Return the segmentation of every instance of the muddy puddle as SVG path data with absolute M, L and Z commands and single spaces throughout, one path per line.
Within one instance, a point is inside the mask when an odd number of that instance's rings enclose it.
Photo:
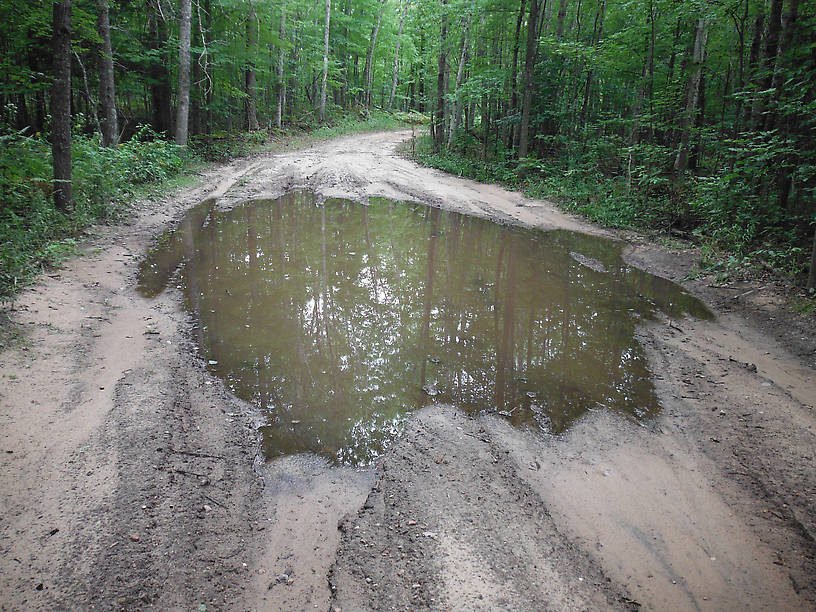
M 661 312 L 671 317 L 712 317 L 702 304 L 673 283 L 624 264 L 618 242 L 566 231 L 542 232 L 501 226 L 489 221 L 412 203 L 373 199 L 369 206 L 347 200 L 329 200 L 322 206 L 311 193 L 295 192 L 273 201 L 253 201 L 224 212 L 208 200 L 189 212 L 177 230 L 164 234 L 140 266 L 140 291 L 148 297 L 157 295 L 171 282 L 184 291 L 187 309 L 195 319 L 198 348 L 211 369 L 238 396 L 260 407 L 266 416 L 264 444 L 268 457 L 310 451 L 342 464 L 358 465 L 370 462 L 399 434 L 406 413 L 432 402 L 449 403 L 468 411 L 496 412 L 515 424 L 559 433 L 588 410 L 609 408 L 643 419 L 659 410 L 646 359 L 632 332 L 639 319 Z

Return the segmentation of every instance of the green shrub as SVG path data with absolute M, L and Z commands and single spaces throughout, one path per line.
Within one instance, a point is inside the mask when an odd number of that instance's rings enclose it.
M 67 216 L 55 210 L 52 199 L 53 191 L 50 143 L 41 135 L 29 136 L 6 129 L 0 132 L 0 280 L 0 299 L 8 298 L 22 285 L 28 282 L 41 268 L 55 265 L 76 251 L 76 244 L 73 238 L 81 229 L 95 223 L 105 222 L 115 218 L 134 186 L 164 180 L 180 172 L 187 161 L 180 148 L 159 138 L 148 127 L 141 127 L 133 139 L 115 148 L 101 148 L 96 138 L 74 134 L 72 141 L 72 172 L 74 211 Z

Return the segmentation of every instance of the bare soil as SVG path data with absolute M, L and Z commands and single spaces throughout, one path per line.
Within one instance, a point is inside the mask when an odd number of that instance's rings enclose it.
M 404 435 L 372 469 L 337 468 L 309 455 L 263 461 L 256 432 L 259 414 L 226 391 L 197 358 L 193 331 L 175 289 L 149 301 L 136 293 L 136 262 L 158 234 L 177 223 L 186 209 L 212 196 L 225 208 L 249 198 L 274 197 L 300 187 L 328 197 L 408 199 L 508 223 L 616 235 L 558 211 L 552 204 L 417 166 L 394 151 L 411 132 L 390 132 L 344 138 L 299 151 L 251 158 L 205 171 L 198 187 L 141 204 L 128 225 L 94 228 L 79 256 L 23 294 L 7 311 L 0 368 L 0 609 L 385 610 L 533 610 L 554 609 L 773 610 L 816 609 L 816 339 L 814 319 L 790 312 L 773 285 L 747 282 L 714 288 L 703 279 L 684 281 L 696 257 L 693 250 L 667 250 L 629 234 L 625 257 L 633 264 L 681 283 L 713 308 L 716 321 L 659 321 L 640 327 L 639 338 L 650 358 L 663 412 L 645 424 L 603 411 L 591 412 L 563 436 L 520 430 L 493 416 L 473 418 L 445 405 L 426 408 L 412 417 Z

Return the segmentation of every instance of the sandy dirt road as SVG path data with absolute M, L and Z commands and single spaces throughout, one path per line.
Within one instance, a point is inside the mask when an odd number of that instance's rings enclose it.
M 716 321 L 660 321 L 640 328 L 639 339 L 650 357 L 663 412 L 645 425 L 605 412 L 591 412 L 563 436 L 517 430 L 492 415 L 474 419 L 443 405 L 414 414 L 401 438 L 373 469 L 335 468 L 306 455 L 265 462 L 261 459 L 256 429 L 260 416 L 211 377 L 196 354 L 192 330 L 175 289 L 149 300 L 136 293 L 136 263 L 157 234 L 175 225 L 188 208 L 212 196 L 225 208 L 249 198 L 276 197 L 292 189 L 307 188 L 327 197 L 408 199 L 496 220 L 544 229 L 561 228 L 610 235 L 543 202 L 420 167 L 394 152 L 410 131 L 348 137 L 291 153 L 259 156 L 207 170 L 199 186 L 140 206 L 128 225 L 95 228 L 81 255 L 25 292 L 7 313 L 12 322 L 0 366 L 0 609 L 373 610 L 541 610 L 546 609 L 783 610 L 816 609 L 816 345 L 813 321 L 786 315 L 768 290 L 747 284 L 715 289 L 698 280 L 683 283 L 717 313 Z M 626 259 L 651 272 L 680 282 L 693 262 L 689 252 L 666 251 L 630 235 Z

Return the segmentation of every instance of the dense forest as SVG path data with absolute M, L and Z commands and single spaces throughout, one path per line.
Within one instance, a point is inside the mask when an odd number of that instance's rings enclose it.
M 418 144 L 419 159 L 458 173 L 519 186 L 536 195 L 558 197 L 595 220 L 614 226 L 658 229 L 727 249 L 733 262 L 749 256 L 802 278 L 816 251 L 816 95 L 816 0 L 615 0 L 274 0 L 67 0 L 52 3 L 0 1 L 0 51 L 2 55 L 0 187 L 4 244 L 8 234 L 104 207 L 112 189 L 99 191 L 99 183 L 117 183 L 111 167 L 133 180 L 161 180 L 179 169 L 189 151 L 205 154 L 229 133 L 269 134 L 288 126 L 310 128 L 347 114 L 410 111 L 429 117 L 430 134 Z M 3 251 L 3 286 L 11 285 L 12 256 Z M 811 264 L 807 287 L 816 286 L 816 267 Z

